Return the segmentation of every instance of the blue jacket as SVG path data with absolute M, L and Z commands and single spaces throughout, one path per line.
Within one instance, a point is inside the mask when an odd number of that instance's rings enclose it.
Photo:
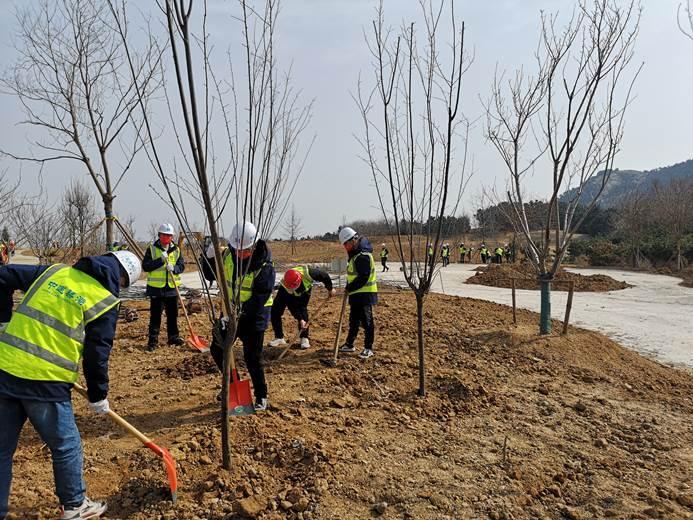
M 118 314 L 118 306 L 86 325 L 83 358 L 83 369 L 90 401 L 94 402 L 106 398 L 108 391 L 108 362 L 114 339 Z M 70 400 L 70 392 L 72 385 L 68 383 L 35 381 L 18 378 L 0 369 L 0 396 L 23 399 L 58 402 Z M 0 322 L 8 322 L 12 315 L 12 295 L 15 290 L 26 292 L 34 281 L 43 273 L 48 266 L 35 266 L 12 264 L 0 268 Z M 91 276 L 115 296 L 119 296 L 120 265 L 113 255 L 82 257 L 73 267 Z
M 371 266 L 370 261 L 367 256 L 359 256 L 355 262 L 355 267 L 357 275 L 355 279 L 346 286 L 347 293 L 356 290 L 364 286 L 367 282 L 371 273 Z M 375 305 L 377 302 L 377 293 L 358 293 L 353 295 L 349 295 L 349 305 Z M 350 260 L 361 252 L 373 253 L 373 249 L 371 244 L 367 238 L 361 237 L 358 244 L 348 255 Z
M 142 263 L 142 270 L 148 273 L 164 266 L 163 258 L 153 259 L 151 253 L 150 247 L 147 247 Z M 146 295 L 150 297 L 177 297 L 175 288 L 167 286 L 162 288 L 155 288 L 147 285 L 146 290 Z M 181 274 L 185 269 L 184 259 L 181 251 L 173 270 L 173 274 Z M 162 251 L 165 251 L 158 238 L 152 245 Z M 168 253 L 170 253 L 178 249 L 177 244 L 171 243 Z
M 264 240 L 258 240 L 253 250 L 253 254 L 249 260 L 241 261 L 235 267 L 232 280 L 234 284 L 238 272 L 248 272 L 259 271 L 254 280 L 251 298 L 243 303 L 238 326 L 239 332 L 244 331 L 265 331 L 269 323 L 271 311 L 271 307 L 265 307 L 265 303 L 272 294 L 276 275 L 269 248 Z M 231 247 L 230 252 L 235 258 L 236 252 Z

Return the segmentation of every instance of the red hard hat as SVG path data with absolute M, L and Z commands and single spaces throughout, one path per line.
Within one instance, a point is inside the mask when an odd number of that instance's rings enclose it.
M 294 290 L 300 286 L 302 282 L 302 274 L 298 271 L 294 269 L 290 269 L 285 272 L 283 279 L 284 284 L 287 289 Z

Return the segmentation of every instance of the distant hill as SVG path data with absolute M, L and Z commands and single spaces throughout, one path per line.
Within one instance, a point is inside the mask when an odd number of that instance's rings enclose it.
M 650 190 L 656 181 L 664 185 L 675 179 L 693 179 L 693 159 L 677 164 L 648 171 L 626 170 L 614 170 L 599 201 L 600 207 L 607 208 L 615 206 L 623 196 L 637 189 Z M 591 201 L 598 191 L 603 177 L 603 172 L 601 172 L 588 181 L 581 199 L 585 201 Z M 560 200 L 565 202 L 575 196 L 576 190 L 572 189 L 561 195 Z

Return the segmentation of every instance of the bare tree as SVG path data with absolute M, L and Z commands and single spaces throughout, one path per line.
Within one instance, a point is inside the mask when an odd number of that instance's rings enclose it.
M 651 195 L 638 188 L 624 197 L 618 204 L 616 214 L 616 228 L 623 236 L 628 243 L 631 256 L 631 264 L 633 268 L 639 268 L 646 260 L 641 251 L 641 246 L 644 238 L 651 223 L 652 212 L 651 203 Z
M 686 234 L 693 232 L 693 180 L 687 179 L 675 179 L 666 184 L 654 184 L 652 198 L 657 221 L 671 238 L 675 245 L 676 270 L 680 270 L 685 267 L 682 252 L 682 247 Z
M 18 241 L 22 243 L 27 244 L 33 255 L 38 258 L 39 263 L 52 263 L 57 259 L 63 260 L 63 252 L 61 248 L 65 245 L 67 234 L 67 228 L 61 211 L 55 209 L 42 194 L 26 202 L 11 215 L 11 221 Z
M 682 33 L 692 40 L 693 40 L 693 5 L 691 0 L 686 0 L 686 4 L 679 4 L 677 15 L 677 21 L 680 29 Z
M 2 81 L 5 88 L 18 99 L 26 117 L 20 123 L 36 129 L 42 137 L 34 141 L 29 156 L 3 151 L 5 155 L 21 160 L 44 164 L 51 161 L 70 160 L 82 163 L 102 199 L 107 228 L 107 242 L 113 242 L 113 204 L 117 189 L 144 145 L 141 133 L 142 119 L 135 114 L 139 94 L 146 103 L 154 90 L 159 86 L 160 78 L 157 74 L 159 56 L 154 46 L 146 46 L 132 59 L 137 74 L 128 73 L 119 38 L 103 17 L 107 5 L 101 0 L 41 0 L 36 4 L 22 8 L 17 15 L 19 31 L 15 45 L 19 58 Z
M 299 236 L 302 231 L 301 222 L 302 224 L 302 219 L 298 215 L 296 211 L 295 206 L 292 205 L 291 211 L 287 220 L 284 227 L 285 232 L 289 235 L 289 237 L 291 248 L 291 254 L 294 255 L 295 253 L 295 243 Z
M 385 24 L 384 8 L 381 1 L 367 44 L 373 58 L 374 87 L 368 88 L 359 80 L 357 103 L 364 123 L 364 134 L 360 141 L 375 183 L 382 214 L 388 225 L 406 282 L 416 297 L 419 370 L 418 395 L 425 396 L 425 363 L 424 304 L 435 273 L 435 262 L 425 258 L 426 245 L 431 242 L 435 256 L 442 245 L 442 225 L 446 214 L 455 214 L 465 183 L 466 137 L 468 125 L 460 110 L 462 77 L 469 63 L 464 46 L 464 24 L 456 20 L 453 2 L 420 0 L 422 35 L 420 42 L 414 23 L 402 27 L 396 36 Z M 441 43 L 440 33 L 444 24 L 450 24 L 450 41 Z M 455 152 L 464 152 L 464 160 L 455 161 Z
M 633 0 L 623 5 L 613 0 L 581 0 L 564 28 L 559 28 L 557 15 L 542 14 L 540 43 L 536 54 L 537 72 L 533 77 L 520 68 L 506 81 L 503 75 L 496 75 L 487 107 L 487 134 L 507 167 L 508 179 L 507 200 L 512 206 L 512 221 L 515 228 L 526 239 L 528 258 L 536 271 L 541 285 L 540 333 L 550 333 L 550 294 L 551 282 L 561 263 L 575 231 L 597 203 L 611 175 L 623 134 L 625 113 L 630 101 L 633 83 L 640 69 L 629 76 L 640 19 L 640 6 Z M 539 240 L 532 236 L 524 204 L 528 178 L 534 170 L 539 168 L 548 173 L 548 210 Z M 592 197 L 585 196 L 585 186 L 598 174 L 598 189 Z M 563 211 L 558 196 L 570 188 L 577 188 Z M 575 218 L 578 205 L 582 205 L 587 209 Z M 528 144 L 530 136 L 536 141 L 534 147 Z
M 163 164 L 164 159 L 154 142 L 154 129 L 143 99 L 140 105 L 148 144 L 147 155 L 164 188 L 168 201 L 188 239 L 198 254 L 202 252 L 202 242 L 191 233 L 190 204 L 184 204 L 183 196 L 192 199 L 204 213 L 215 250 L 215 265 L 223 266 L 218 230 L 223 216 L 231 214 L 231 222 L 253 221 L 260 236 L 270 236 L 281 219 L 305 160 L 301 153 L 300 138 L 310 119 L 312 105 L 301 106 L 298 93 L 292 89 L 290 74 L 281 73 L 276 59 L 275 44 L 279 1 L 265 0 L 256 10 L 239 0 L 236 16 L 243 42 L 242 88 L 237 86 L 233 69 L 233 52 L 229 51 L 229 70 L 226 76 L 210 67 L 212 47 L 207 24 L 207 1 L 195 4 L 192 0 L 161 0 L 157 3 L 166 17 L 168 44 L 174 72 L 173 92 L 164 91 L 173 129 L 182 161 L 174 163 L 173 174 Z M 233 340 L 237 329 L 240 303 L 240 286 L 229 292 L 223 269 L 217 269 L 218 281 L 225 315 L 228 319 L 222 375 L 222 394 L 228 395 Z M 129 52 L 128 31 L 122 5 L 114 0 L 108 0 L 115 33 L 119 34 L 127 56 Z M 229 470 L 231 462 L 228 399 L 221 399 L 223 466 Z M 131 74 L 136 75 L 136 68 L 130 63 Z M 220 135 L 214 130 L 220 127 L 225 131 Z
M 97 231 L 93 229 L 99 222 L 96 212 L 94 198 L 86 185 L 77 180 L 72 180 L 64 192 L 61 205 L 59 211 L 65 226 L 65 235 L 67 246 L 74 250 L 79 249 L 79 256 L 85 256 L 85 245 L 94 245 Z M 94 252 L 93 247 L 89 247 L 90 252 Z

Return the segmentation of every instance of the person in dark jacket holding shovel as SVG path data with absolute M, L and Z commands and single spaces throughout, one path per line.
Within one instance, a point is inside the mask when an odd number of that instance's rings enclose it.
M 180 285 L 180 275 L 185 269 L 184 259 L 181 251 L 173 241 L 174 230 L 171 224 L 165 223 L 160 226 L 158 232 L 158 239 L 147 248 L 142 264 L 143 271 L 148 272 L 146 294 L 150 299 L 150 316 L 147 351 L 154 351 L 158 345 L 158 339 L 161 323 L 162 313 L 165 309 L 167 320 L 167 328 L 168 344 L 179 346 L 185 343 L 180 336 L 177 319 L 178 315 L 178 297 L 176 287 Z
M 253 384 L 253 391 L 255 400 L 254 407 L 255 411 L 265 411 L 268 405 L 268 390 L 266 382 L 262 354 L 264 335 L 269 323 L 273 301 L 272 294 L 275 283 L 275 271 L 271 258 L 271 253 L 265 241 L 258 238 L 256 227 L 250 222 L 234 225 L 229 241 L 229 248 L 224 255 L 224 271 L 227 282 L 227 289 L 232 303 L 237 303 L 238 319 L 235 336 L 242 341 L 245 362 Z M 210 351 L 220 371 L 223 369 L 223 345 L 227 328 L 222 321 L 216 328 L 221 329 L 219 334 L 214 334 Z
M 297 320 L 301 349 L 310 349 L 309 334 L 309 322 L 308 307 L 314 283 L 318 282 L 323 284 L 327 290 L 330 298 L 335 295 L 331 278 L 328 273 L 322 270 L 305 266 L 296 266 L 286 271 L 281 281 L 272 305 L 271 319 L 275 337 L 269 344 L 272 348 L 288 344 L 284 338 L 282 323 L 283 312 L 288 308 L 292 316 Z
M 349 296 L 350 313 L 349 318 L 349 329 L 346 341 L 339 349 L 340 352 L 350 353 L 355 351 L 354 342 L 357 336 L 359 328 L 363 327 L 365 335 L 364 344 L 364 349 L 359 356 L 362 360 L 368 359 L 374 355 L 373 348 L 375 333 L 372 307 L 377 303 L 377 292 L 376 273 L 372 247 L 367 238 L 359 236 L 353 228 L 345 227 L 339 231 L 339 240 L 346 250 L 349 258 L 347 269 L 347 284 L 345 289 Z
M 71 267 L 60 264 L 49 266 L 10 265 L 0 268 L 0 423 L 0 520 L 7 516 L 13 457 L 23 425 L 28 419 L 51 452 L 56 492 L 61 506 L 61 520 L 71 520 L 100 517 L 107 509 L 106 502 L 93 501 L 86 497 L 83 473 L 83 452 L 71 402 L 71 388 L 78 378 L 80 360 L 86 381 L 90 409 L 97 414 L 107 414 L 110 408 L 107 397 L 109 388 L 108 363 L 116 328 L 120 287 L 126 287 L 138 279 L 141 271 L 139 259 L 130 251 L 119 251 L 100 256 L 82 258 Z M 23 298 L 13 313 L 12 295 L 17 290 L 24 292 Z

